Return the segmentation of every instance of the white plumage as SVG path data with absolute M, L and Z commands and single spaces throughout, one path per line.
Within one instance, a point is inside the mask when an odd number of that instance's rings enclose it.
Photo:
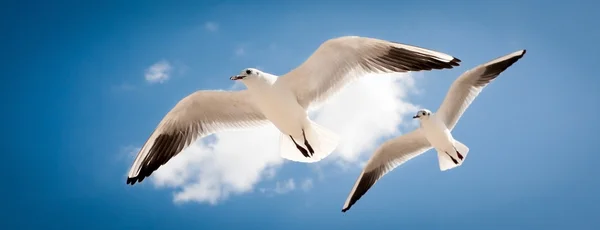
M 369 160 L 351 190 L 341 211 L 346 212 L 383 176 L 401 164 L 433 148 L 437 151 L 440 170 L 444 171 L 462 165 L 467 156 L 469 149 L 466 145 L 454 139 L 451 132 L 464 112 L 481 91 L 487 85 L 513 64 L 523 57 L 527 50 L 520 50 L 488 62 L 465 72 L 452 84 L 443 102 L 435 114 L 426 109 L 419 110 L 413 118 L 420 119 L 420 128 L 385 142 L 378 148 Z
M 252 68 L 244 69 L 240 75 L 231 77 L 232 80 L 241 80 L 248 89 L 234 92 L 224 91 L 198 91 L 181 100 L 163 119 L 142 147 L 129 171 L 127 183 L 132 184 L 143 180 L 196 140 L 216 132 L 254 127 L 271 122 L 281 131 L 280 140 L 280 153 L 283 158 L 294 161 L 310 163 L 319 161 L 329 155 L 337 147 L 338 139 L 336 134 L 308 119 L 307 109 L 322 102 L 354 80 L 369 73 L 383 73 L 417 71 L 437 69 L 449 69 L 459 65 L 460 60 L 446 54 L 435 51 L 379 39 L 353 36 L 346 36 L 327 40 L 303 63 L 295 69 L 280 77 Z

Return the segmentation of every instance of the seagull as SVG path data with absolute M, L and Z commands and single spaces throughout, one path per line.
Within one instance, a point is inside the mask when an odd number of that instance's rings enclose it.
M 451 132 L 466 109 L 484 88 L 504 71 L 524 56 L 527 50 L 523 49 L 506 55 L 475 67 L 463 73 L 451 86 L 444 100 L 436 113 L 423 109 L 419 110 L 413 118 L 420 120 L 420 127 L 410 132 L 385 142 L 378 148 L 369 160 L 355 183 L 341 211 L 346 212 L 383 176 L 405 162 L 431 149 L 436 149 L 440 170 L 445 171 L 462 165 L 469 151 L 469 147 L 453 138 Z
M 139 151 L 128 173 L 127 183 L 132 185 L 143 180 L 198 139 L 217 132 L 243 129 L 272 124 L 280 131 L 279 148 L 281 157 L 295 162 L 314 163 L 328 156 L 338 145 L 338 135 L 310 120 L 307 113 L 308 109 L 324 101 L 354 80 L 371 73 L 382 73 L 427 71 L 434 69 L 450 69 L 459 65 L 460 60 L 447 54 L 410 45 L 373 38 L 354 36 L 343 36 L 330 39 L 322 43 L 312 55 L 300 65 L 281 77 L 252 68 L 243 69 L 240 74 L 230 77 L 231 80 L 240 81 L 245 85 L 246 89 L 238 91 L 204 90 L 197 91 L 180 100 L 162 119 Z

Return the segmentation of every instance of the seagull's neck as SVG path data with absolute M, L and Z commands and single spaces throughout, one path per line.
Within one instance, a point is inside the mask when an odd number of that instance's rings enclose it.
M 421 121 L 421 127 L 425 126 L 428 127 L 434 127 L 438 129 L 441 129 L 446 128 L 442 120 L 439 119 L 435 114 L 431 114 L 430 116 L 422 118 Z
M 277 81 L 278 77 L 278 76 L 263 72 L 262 75 L 261 80 L 270 85 L 272 85 Z
M 420 120 L 421 127 L 425 126 L 429 126 L 433 123 L 431 117 L 422 117 Z
M 277 76 L 266 73 L 262 73 L 264 74 L 261 77 L 257 78 L 253 78 L 253 79 L 249 81 L 245 81 L 244 83 L 248 89 L 253 91 L 256 90 L 260 91 L 262 90 L 266 90 L 267 88 L 271 88 L 277 79 Z

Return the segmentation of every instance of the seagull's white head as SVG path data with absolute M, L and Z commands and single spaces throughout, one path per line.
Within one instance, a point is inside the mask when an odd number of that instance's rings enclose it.
M 230 77 L 231 80 L 239 80 L 245 85 L 248 87 L 259 85 L 271 85 L 276 81 L 277 77 L 277 76 L 269 74 L 254 68 L 247 68 L 243 70 L 239 73 L 241 74 Z
M 430 111 L 426 109 L 421 109 L 421 111 L 420 109 L 414 117 L 413 115 L 413 119 L 422 119 L 427 118 L 431 115 L 431 111 Z
M 231 80 L 240 80 L 244 81 L 253 79 L 260 78 L 262 74 L 262 72 L 254 68 L 247 68 L 243 70 L 239 73 L 241 74 L 230 77 Z

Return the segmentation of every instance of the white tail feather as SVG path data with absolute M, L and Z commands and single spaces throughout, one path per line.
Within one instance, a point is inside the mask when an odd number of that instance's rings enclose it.
M 280 155 L 285 159 L 298 162 L 307 163 L 312 163 L 317 162 L 327 157 L 334 151 L 338 144 L 339 138 L 336 134 L 329 130 L 310 120 L 310 126 L 305 131 L 305 135 L 309 144 L 310 144 L 314 151 L 314 155 L 310 157 L 305 157 L 298 149 L 288 135 L 281 133 L 280 136 Z M 296 140 L 297 144 L 307 149 L 302 140 Z
M 449 155 L 444 152 L 439 150 L 437 150 L 439 166 L 441 171 L 445 171 L 462 165 L 462 164 L 467 157 L 469 150 L 467 146 L 460 142 L 456 140 L 454 140 L 454 146 L 459 153 L 463 156 L 462 160 L 455 158 L 458 162 L 458 164 L 455 164 L 450 157 Z M 455 155 L 454 153 L 453 156 Z

